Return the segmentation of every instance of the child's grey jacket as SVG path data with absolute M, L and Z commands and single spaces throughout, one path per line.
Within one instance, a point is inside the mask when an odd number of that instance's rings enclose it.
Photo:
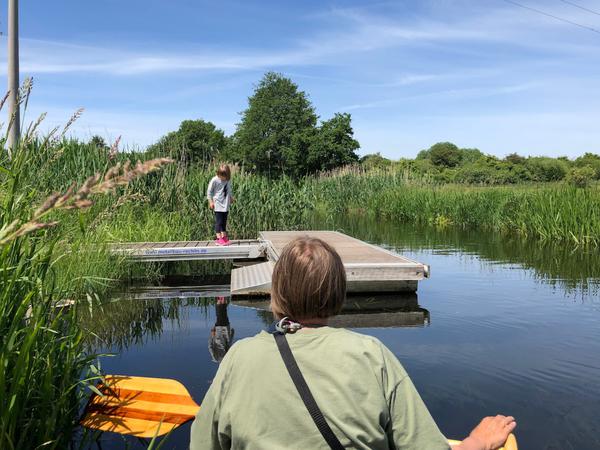
M 222 181 L 217 175 L 210 180 L 207 191 L 207 197 L 209 201 L 214 201 L 214 212 L 227 212 L 231 203 L 232 189 L 230 180 Z

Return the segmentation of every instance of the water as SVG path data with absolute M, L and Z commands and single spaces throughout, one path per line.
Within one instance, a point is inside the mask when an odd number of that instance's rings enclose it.
M 517 435 L 521 449 L 600 449 L 600 259 L 597 253 L 486 234 L 426 229 L 362 220 L 344 220 L 324 225 L 400 252 L 414 259 L 430 264 L 432 277 L 420 283 L 418 295 L 400 298 L 386 313 L 344 316 L 341 323 L 382 340 L 403 363 L 444 434 L 456 438 L 466 435 L 482 416 L 499 413 L 515 415 L 518 423 Z M 108 373 L 174 378 L 181 381 L 197 401 L 201 401 L 218 367 L 209 350 L 209 338 L 216 321 L 216 306 L 213 298 L 159 300 L 126 299 L 107 305 L 104 320 L 89 322 L 104 340 L 101 350 L 117 353 L 114 357 L 102 358 L 103 369 Z M 229 304 L 227 312 L 234 341 L 254 334 L 267 326 L 271 319 L 267 311 Z M 164 448 L 187 448 L 190 424 L 174 431 Z M 135 440 L 104 434 L 102 447 L 106 449 L 142 446 Z M 363 299 L 361 307 L 371 304 Z

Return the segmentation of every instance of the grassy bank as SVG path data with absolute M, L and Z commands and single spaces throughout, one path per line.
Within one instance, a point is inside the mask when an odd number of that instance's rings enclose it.
M 310 180 L 314 191 L 319 192 L 320 210 L 338 214 L 370 215 L 391 221 L 493 231 L 524 236 L 537 239 L 563 242 L 567 245 L 600 245 L 600 186 L 596 185 L 583 189 L 570 186 L 564 183 L 551 183 L 495 187 L 477 187 L 460 185 L 427 183 L 410 179 L 406 175 L 383 172 L 362 174 L 354 172 L 341 173 Z

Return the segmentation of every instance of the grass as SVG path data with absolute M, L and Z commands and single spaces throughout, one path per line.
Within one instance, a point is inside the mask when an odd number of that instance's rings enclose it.
M 383 172 L 375 174 L 338 174 L 310 180 L 315 192 L 319 193 L 320 209 L 336 214 L 363 214 L 397 222 L 425 224 L 445 227 L 452 226 L 464 229 L 478 229 L 518 235 L 546 241 L 557 241 L 569 245 L 600 246 L 600 186 L 596 185 L 585 189 L 577 188 L 561 183 L 552 183 L 497 187 L 471 187 L 462 185 L 422 183 L 393 173 Z

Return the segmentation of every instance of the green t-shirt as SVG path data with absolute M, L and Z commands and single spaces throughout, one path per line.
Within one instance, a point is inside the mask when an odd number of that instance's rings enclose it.
M 377 339 L 342 329 L 323 327 L 287 335 L 288 342 L 310 389 L 331 428 L 345 448 L 372 450 L 394 449 L 449 450 L 449 445 L 439 430 L 401 364 L 393 354 Z M 297 391 L 285 367 L 272 335 L 263 331 L 254 337 L 241 340 L 234 344 L 223 360 L 193 424 L 191 432 L 191 450 L 210 449 L 252 450 L 257 449 L 329 449 L 328 445 L 318 430 Z

